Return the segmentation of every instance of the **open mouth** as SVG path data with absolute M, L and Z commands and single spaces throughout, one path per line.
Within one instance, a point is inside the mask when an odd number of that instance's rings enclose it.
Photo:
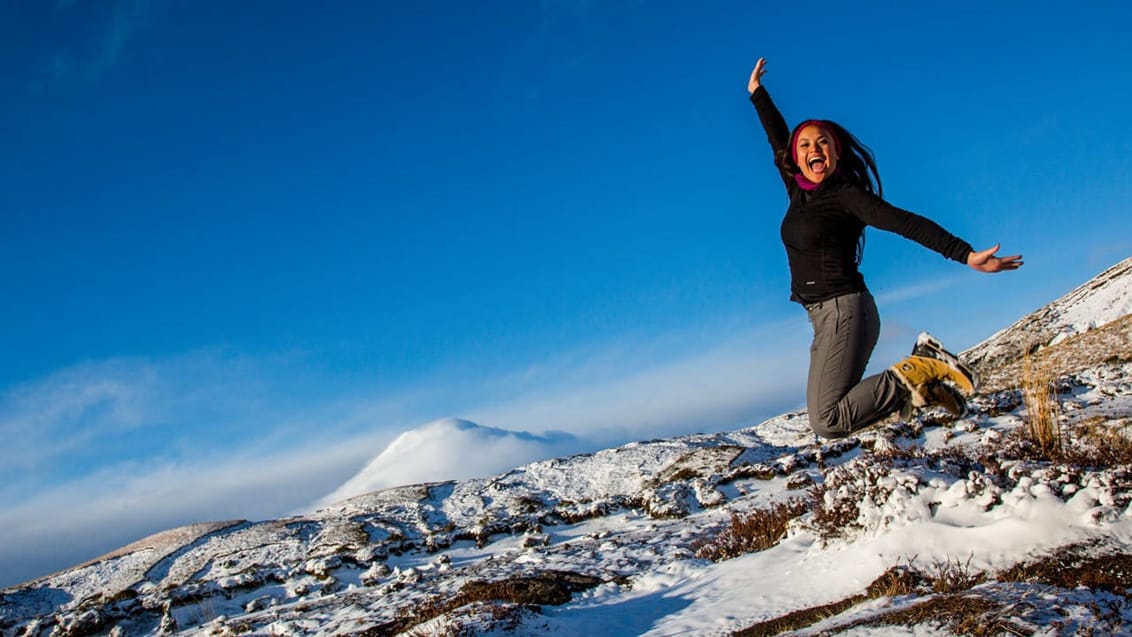
M 817 174 L 823 174 L 827 165 L 826 158 L 821 156 L 816 156 L 808 159 L 808 165 L 811 171 Z

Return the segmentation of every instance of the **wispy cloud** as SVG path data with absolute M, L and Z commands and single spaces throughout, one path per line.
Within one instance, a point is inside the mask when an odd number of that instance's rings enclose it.
M 241 450 L 202 450 L 197 457 L 174 462 L 141 460 L 112 464 L 95 473 L 42 490 L 29 499 L 0 508 L 0 587 L 70 566 L 159 531 L 194 522 L 233 519 L 258 519 L 279 517 L 323 495 L 342 483 L 353 471 L 388 440 L 375 436 L 354 438 L 323 446 L 313 453 L 301 446 L 264 455 L 249 454 Z
M 46 17 L 50 22 L 46 32 L 55 36 L 43 44 L 39 69 L 47 71 L 32 81 L 32 90 L 41 90 L 51 83 L 68 82 L 76 79 L 92 82 L 102 79 L 120 63 L 139 33 L 150 24 L 154 10 L 161 0 L 115 0 L 93 3 L 57 0 Z
M 646 353 L 639 362 L 633 359 L 650 348 L 606 352 L 580 363 L 588 371 L 584 377 L 572 376 L 572 371 L 552 362 L 539 373 L 544 377 L 564 377 L 564 382 L 550 383 L 494 404 L 482 405 L 469 414 L 475 421 L 516 429 L 557 429 L 612 442 L 736 426 L 769 415 L 780 408 L 797 406 L 803 398 L 810 330 L 801 314 L 797 319 L 755 328 L 742 329 L 714 342 L 700 342 L 701 348 L 683 353 L 680 357 L 656 360 Z
M 878 305 L 885 305 L 891 303 L 899 303 L 920 298 L 933 296 L 946 289 L 960 285 L 971 279 L 965 271 L 962 275 L 954 275 L 920 282 L 916 284 L 876 291 L 875 295 Z
M 64 455 L 98 437 L 128 430 L 144 423 L 147 409 L 144 404 L 154 392 L 154 379 L 146 366 L 132 367 L 128 372 L 119 361 L 112 361 L 93 366 L 81 366 L 59 372 L 46 379 L 12 389 L 0 399 L 0 434 L 6 443 L 0 451 L 0 460 L 5 468 L 25 470 Z
M 203 420 L 216 414 L 243 415 L 260 404 L 256 398 L 269 391 L 266 380 L 256 369 L 257 363 L 241 357 L 214 351 L 202 351 L 158 361 L 138 358 L 125 358 L 83 363 L 9 389 L 0 396 L 0 433 L 7 441 L 0 452 L 1 476 L 11 469 L 29 470 L 66 459 L 77 450 L 96 443 L 114 441 L 139 429 L 192 424 L 191 419 Z
M 1090 263 L 1100 265 L 1106 267 L 1122 260 L 1132 254 L 1132 242 L 1128 241 L 1115 241 L 1110 243 L 1096 244 L 1088 247 L 1088 259 Z
M 127 45 L 136 32 L 144 25 L 147 18 L 151 0 L 121 0 L 111 5 L 107 26 L 98 39 L 94 55 L 82 68 L 85 79 L 92 81 L 100 78 L 116 65 Z

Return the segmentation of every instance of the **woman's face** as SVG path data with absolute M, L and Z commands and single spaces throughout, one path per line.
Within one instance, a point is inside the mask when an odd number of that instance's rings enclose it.
M 796 159 L 804 177 L 814 183 L 819 183 L 836 170 L 838 158 L 832 138 L 829 132 L 814 124 L 804 126 L 797 136 L 794 149 Z

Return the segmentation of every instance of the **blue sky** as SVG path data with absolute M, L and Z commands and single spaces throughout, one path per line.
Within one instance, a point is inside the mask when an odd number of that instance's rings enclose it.
M 745 88 L 755 59 L 768 58 L 766 83 L 790 123 L 815 116 L 839 121 L 875 150 L 889 201 L 932 218 L 981 249 L 997 242 L 1028 262 L 1019 273 L 984 276 L 897 237 L 871 230 L 863 268 L 886 323 L 873 366 L 884 366 L 926 328 L 959 350 L 974 344 L 1132 253 L 1128 227 L 1132 144 L 1128 129 L 1132 10 L 1119 3 L 954 3 L 929 9 L 910 3 L 812 3 L 805 12 L 781 2 L 339 2 L 316 8 L 305 2 L 16 1 L 0 7 L 1 192 L 0 433 L 0 586 L 44 573 L 170 526 L 207 519 L 275 517 L 302 508 L 352 476 L 402 431 L 447 416 L 517 431 L 565 431 L 593 445 L 749 424 L 802 403 L 808 339 L 804 313 L 791 302 L 778 225 L 786 203 Z

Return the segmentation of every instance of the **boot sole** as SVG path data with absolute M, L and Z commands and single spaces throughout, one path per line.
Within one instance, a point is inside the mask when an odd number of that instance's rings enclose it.
M 978 374 L 968 365 L 959 359 L 957 355 L 945 349 L 940 341 L 926 332 L 921 332 L 918 337 L 912 351 L 912 355 L 924 356 L 943 361 L 969 379 L 975 391 L 980 387 L 980 381 Z
M 958 388 L 947 382 L 938 382 L 919 387 L 917 391 L 925 404 L 917 405 L 911 400 L 904 403 L 899 412 L 900 420 L 908 421 L 919 414 L 936 407 L 941 408 L 957 419 L 966 417 L 971 414 L 970 408 L 965 396 Z

